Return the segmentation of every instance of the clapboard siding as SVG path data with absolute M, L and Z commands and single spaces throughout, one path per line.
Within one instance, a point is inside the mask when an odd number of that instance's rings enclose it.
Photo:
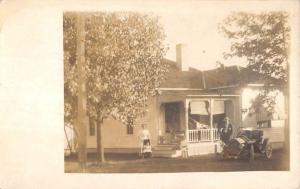
M 141 124 L 145 124 L 150 133 L 150 138 L 152 143 L 157 143 L 157 136 L 158 134 L 155 116 L 156 116 L 156 111 L 155 98 L 150 98 L 149 101 L 148 108 L 149 112 L 145 116 L 141 117 L 136 121 L 136 125 L 133 129 L 133 134 L 127 134 L 127 126 L 121 122 L 110 117 L 104 120 L 102 129 L 103 133 L 103 142 L 104 148 L 140 148 L 140 141 L 139 136 L 142 129 Z M 87 148 L 96 148 L 97 144 L 96 140 L 96 136 L 90 136 L 88 130 L 87 143 Z
M 271 128 L 262 128 L 260 129 L 264 131 L 264 137 L 269 138 L 271 142 L 284 142 L 284 120 L 275 120 L 271 121 Z

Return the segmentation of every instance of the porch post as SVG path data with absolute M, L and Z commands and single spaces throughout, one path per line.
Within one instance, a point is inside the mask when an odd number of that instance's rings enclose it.
M 210 103 L 210 131 L 211 141 L 214 142 L 213 137 L 213 103 L 214 101 L 211 97 L 210 101 L 209 105 Z
M 78 132 L 78 162 L 82 172 L 85 172 L 86 167 L 87 155 L 87 128 L 88 124 L 87 109 L 86 110 L 87 102 L 86 104 L 87 99 L 86 82 L 84 69 L 85 61 L 85 42 L 84 44 L 85 38 L 85 16 L 81 13 L 77 15 L 76 38 L 77 49 L 76 50 L 77 69 L 78 79 L 78 85 L 77 112 L 77 125 L 76 125 Z
M 186 98 L 185 105 L 185 125 L 186 139 L 187 143 L 189 143 L 189 132 L 188 123 L 189 119 L 188 110 L 189 106 L 188 108 L 189 104 L 189 100 L 187 99 Z

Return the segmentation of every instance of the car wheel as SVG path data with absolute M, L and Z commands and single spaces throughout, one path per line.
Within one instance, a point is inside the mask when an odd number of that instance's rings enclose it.
M 271 144 L 267 144 L 266 147 L 265 151 L 265 155 L 267 159 L 271 159 L 272 155 L 272 148 Z

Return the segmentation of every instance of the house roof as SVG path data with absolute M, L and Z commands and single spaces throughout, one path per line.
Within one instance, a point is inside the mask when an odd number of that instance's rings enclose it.
M 256 73 L 251 72 L 251 75 L 248 70 L 242 67 L 238 66 L 232 66 L 224 67 L 203 71 L 190 67 L 188 71 L 182 71 L 178 64 L 174 61 L 166 59 L 163 61 L 169 65 L 169 71 L 166 75 L 166 80 L 161 84 L 161 88 L 176 88 L 201 89 L 206 90 L 220 88 L 227 88 L 238 87 L 244 84 L 249 83 L 261 83 L 259 75 Z
M 238 86 L 242 86 L 250 84 L 263 84 L 264 82 L 263 83 L 264 78 L 262 74 L 259 74 L 259 73 L 237 65 L 233 65 L 235 66 L 222 67 L 210 70 L 205 71 L 203 72 L 205 76 L 204 76 L 207 87 L 208 88 L 227 87 Z
M 202 79 L 202 75 L 201 71 L 190 67 L 188 71 L 182 71 L 179 67 L 176 62 L 169 60 L 166 59 L 163 61 L 169 65 L 169 72 L 167 72 L 166 76 L 166 80 L 161 84 L 161 88 L 183 88 L 198 89 L 202 89 L 203 87 Z

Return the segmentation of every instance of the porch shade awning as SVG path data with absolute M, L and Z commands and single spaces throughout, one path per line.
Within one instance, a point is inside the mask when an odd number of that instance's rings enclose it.
M 190 102 L 190 106 L 191 114 L 209 115 L 209 102 L 205 101 L 193 101 L 195 102 Z
M 213 114 L 224 114 L 225 112 L 225 110 L 224 101 L 216 100 L 218 101 L 214 101 L 213 106 Z
M 210 111 L 209 102 L 207 101 L 193 101 L 195 102 L 191 102 L 190 105 L 191 114 L 209 115 Z M 225 110 L 224 101 L 214 101 L 213 106 L 213 114 L 221 114 L 225 113 Z

